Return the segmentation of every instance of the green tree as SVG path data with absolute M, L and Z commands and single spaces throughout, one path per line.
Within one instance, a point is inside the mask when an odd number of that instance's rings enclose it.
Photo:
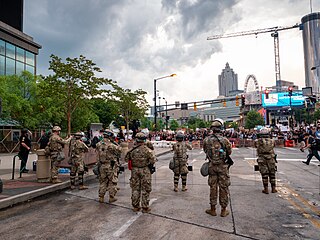
M 252 110 L 247 113 L 245 124 L 245 128 L 250 129 L 251 129 L 258 125 L 265 125 L 265 123 L 263 117 L 257 112 L 253 110 Z
M 79 58 L 66 58 L 65 62 L 57 56 L 51 55 L 49 70 L 51 70 L 55 73 L 44 78 L 45 83 L 42 94 L 46 96 L 48 101 L 57 100 L 59 103 L 59 107 L 55 106 L 58 110 L 62 110 L 66 117 L 68 134 L 71 134 L 71 125 L 72 115 L 78 108 L 84 100 L 96 97 L 107 96 L 110 91 L 102 88 L 102 86 L 109 85 L 115 86 L 117 84 L 109 79 L 99 77 L 95 77 L 97 73 L 101 72 L 100 68 L 92 61 L 81 55 Z
M 143 117 L 141 120 L 141 128 L 145 128 L 152 129 L 152 121 L 146 117 Z
M 116 121 L 119 114 L 119 111 L 117 105 L 114 101 L 112 101 L 105 99 L 101 98 L 97 98 L 91 100 L 93 106 L 93 110 L 95 114 L 99 117 L 99 122 L 102 123 L 104 128 L 107 128 L 112 121 Z
M 170 122 L 170 129 L 174 131 L 176 131 L 179 127 L 179 123 L 174 119 L 173 118 Z
M 129 132 L 129 124 L 134 120 L 138 120 L 143 118 L 149 106 L 145 98 L 146 92 L 140 89 L 133 91 L 133 92 L 129 89 L 124 89 L 119 86 L 115 85 L 113 86 L 114 90 L 113 94 L 113 100 L 116 105 L 118 108 L 119 113 L 121 114 L 124 119 L 126 123 L 127 135 Z

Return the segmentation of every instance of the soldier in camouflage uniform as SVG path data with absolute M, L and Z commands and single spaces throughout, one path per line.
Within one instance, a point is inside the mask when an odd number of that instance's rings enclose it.
M 133 209 L 134 212 L 140 211 L 140 197 L 141 201 L 142 212 L 147 213 L 151 211 L 149 207 L 149 195 L 152 190 L 151 177 L 151 172 L 149 167 L 153 166 L 156 160 L 155 156 L 152 150 L 147 147 L 145 143 L 146 137 L 142 132 L 136 134 L 136 141 L 137 145 L 126 154 L 125 161 L 127 162 L 132 161 L 132 166 L 130 182 L 130 186 L 132 190 L 132 195 L 131 197 Z
M 276 162 L 274 150 L 275 145 L 275 141 L 269 137 L 271 136 L 267 130 L 268 129 L 262 129 L 258 135 L 258 139 L 255 140 L 254 145 L 257 150 L 258 159 L 257 160 L 259 168 L 260 173 L 262 177 L 262 180 L 264 188 L 262 191 L 263 193 L 267 194 L 269 193 L 268 188 L 268 181 L 269 179 L 271 185 L 272 193 L 276 193 L 277 192 L 276 187 L 276 178 L 275 174 L 276 170 Z
M 174 174 L 174 191 L 177 192 L 178 190 L 179 177 L 181 176 L 182 182 L 182 191 L 186 191 L 187 189 L 186 185 L 187 181 L 188 168 L 187 163 L 188 162 L 187 149 L 192 150 L 192 146 L 184 141 L 184 135 L 182 132 L 178 132 L 176 136 L 177 143 L 176 143 L 172 146 L 174 154 L 173 158 L 174 168 L 173 170 Z
M 111 203 L 117 200 L 115 196 L 117 192 L 117 175 L 115 171 L 117 159 L 121 156 L 121 147 L 118 146 L 111 142 L 111 140 L 113 137 L 113 132 L 109 130 L 106 130 L 103 135 L 105 137 L 96 145 L 96 149 L 98 153 L 98 160 L 100 164 L 99 172 L 100 170 L 99 180 L 100 184 L 99 189 L 99 202 L 103 204 L 105 194 L 108 190 L 109 193 L 109 202 Z
M 70 137 L 67 139 L 63 139 L 60 137 L 60 133 L 61 129 L 59 126 L 54 126 L 52 130 L 52 134 L 49 140 L 48 146 L 50 151 L 51 167 L 51 182 L 54 183 L 61 183 L 61 180 L 58 179 L 58 172 L 59 168 L 58 166 L 60 162 L 57 158 L 58 157 L 58 153 L 63 151 L 63 148 L 65 144 L 68 144 L 71 139 L 71 137 Z
M 84 153 L 88 151 L 88 147 L 87 146 L 81 139 L 83 135 L 81 133 L 77 133 L 74 135 L 75 139 L 74 141 L 71 141 L 70 148 L 70 155 L 69 164 L 71 165 L 70 178 L 71 185 L 71 189 L 75 189 L 75 183 L 76 175 L 78 172 L 79 190 L 83 190 L 89 188 L 86 186 L 84 186 L 83 178 L 84 174 L 84 165 L 85 167 L 84 160 Z
M 219 190 L 219 203 L 221 206 L 221 212 L 220 216 L 223 217 L 227 216 L 230 212 L 226 209 L 229 202 L 229 194 L 230 178 L 229 174 L 228 165 L 226 162 L 228 155 L 231 155 L 232 150 L 230 141 L 221 135 L 223 124 L 223 120 L 219 119 L 215 119 L 212 123 L 211 128 L 212 134 L 205 138 L 203 145 L 203 149 L 206 154 L 206 156 L 209 160 L 209 171 L 208 184 L 210 187 L 210 202 L 211 208 L 206 210 L 206 213 L 216 217 L 216 208 L 218 196 L 218 188 Z

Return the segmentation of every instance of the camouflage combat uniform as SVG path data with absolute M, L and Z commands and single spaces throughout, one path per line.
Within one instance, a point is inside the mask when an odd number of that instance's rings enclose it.
M 109 202 L 116 201 L 115 196 L 117 192 L 117 174 L 116 172 L 117 160 L 121 155 L 121 147 L 114 144 L 108 138 L 104 138 L 103 140 L 96 144 L 96 149 L 98 152 L 98 160 L 100 164 L 100 170 L 99 180 L 100 184 L 99 189 L 99 201 L 103 203 L 105 193 L 109 190 Z
M 50 150 L 51 168 L 51 180 L 53 183 L 60 182 L 60 180 L 58 180 L 58 172 L 59 168 L 58 166 L 60 162 L 60 161 L 57 160 L 58 154 L 58 153 L 63 151 L 63 149 L 64 145 L 69 143 L 70 139 L 66 140 L 62 139 L 58 134 L 52 134 L 49 140 L 49 141 L 48 145 Z
M 131 195 L 133 210 L 140 210 L 140 197 L 141 199 L 141 206 L 145 212 L 149 212 L 149 200 L 150 202 L 149 196 L 152 189 L 151 178 L 151 174 L 150 170 L 148 166 L 149 164 L 153 165 L 156 160 L 155 156 L 152 150 L 149 149 L 145 143 L 141 143 L 135 147 L 126 154 L 125 160 L 127 163 L 130 159 L 132 162 L 132 166 L 130 182 L 130 186 L 132 190 L 132 197 Z
M 227 156 L 231 154 L 231 144 L 228 139 L 218 134 L 214 134 L 207 137 L 204 141 L 203 145 L 203 149 L 206 155 L 209 160 L 209 171 L 208 184 L 210 187 L 210 201 L 211 209 L 215 211 L 215 206 L 217 205 L 218 193 L 218 187 L 219 189 L 219 204 L 221 205 L 222 209 L 226 209 L 229 202 L 229 193 L 230 179 L 228 167 L 228 164 L 225 163 Z M 207 209 L 206 212 L 210 214 Z M 222 143 L 220 145 L 219 140 Z
M 276 192 L 275 185 L 276 187 L 276 178 L 275 174 L 276 170 L 276 162 L 274 150 L 275 145 L 275 141 L 274 140 L 269 138 L 268 135 L 265 135 L 260 138 L 256 140 L 255 139 L 254 145 L 257 149 L 257 153 L 258 157 L 257 161 L 258 163 L 260 173 L 262 177 L 262 181 L 263 183 L 264 189 L 262 192 L 267 194 L 268 192 L 268 177 L 272 188 L 272 192 Z
M 179 141 L 172 146 L 174 153 L 173 159 L 174 163 L 174 170 L 173 168 L 174 176 L 174 191 L 178 191 L 179 176 L 180 177 L 181 175 L 182 183 L 182 191 L 187 191 L 186 186 L 188 170 L 187 161 L 188 163 L 187 154 L 187 149 L 191 150 L 192 146 L 189 144 L 185 142 L 179 142 Z
M 88 151 L 88 148 L 85 143 L 80 140 L 82 139 L 75 139 L 77 140 L 71 142 L 70 150 L 71 154 L 69 161 L 69 163 L 71 166 L 70 176 L 71 188 L 74 188 L 76 175 L 78 172 L 78 178 L 80 189 L 83 189 L 84 187 L 83 177 L 84 173 L 84 165 L 85 167 L 84 160 L 84 153 Z

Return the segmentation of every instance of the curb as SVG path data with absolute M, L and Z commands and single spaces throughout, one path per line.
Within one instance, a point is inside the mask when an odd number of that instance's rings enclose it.
M 70 180 L 64 182 L 44 187 L 39 189 L 24 193 L 13 196 L 0 200 L 0 210 L 10 207 L 19 203 L 25 202 L 34 198 L 48 194 L 57 191 L 65 189 L 70 187 Z M 89 181 L 95 179 L 96 179 L 96 175 L 91 174 L 83 177 L 85 181 Z M 156 157 L 164 155 L 171 152 L 171 150 L 170 150 L 157 154 L 156 153 Z

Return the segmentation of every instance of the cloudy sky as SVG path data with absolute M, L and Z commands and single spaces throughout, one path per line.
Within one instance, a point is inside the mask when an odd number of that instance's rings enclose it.
M 275 84 L 273 37 L 268 33 L 250 36 L 208 41 L 207 37 L 213 35 L 280 26 L 291 26 L 300 22 L 302 17 L 311 12 L 310 0 L 146 0 L 24 0 L 24 32 L 33 37 L 34 41 L 42 45 L 38 59 L 38 74 L 49 74 L 48 68 L 49 55 L 54 54 L 64 59 L 68 57 L 77 57 L 81 54 L 94 61 L 103 71 L 103 76 L 117 81 L 120 86 L 134 90 L 140 88 L 148 92 L 147 99 L 152 106 L 153 90 L 153 79 L 176 73 L 177 77 L 159 80 L 156 85 L 161 97 L 165 97 L 169 103 L 179 102 L 188 102 L 212 99 L 218 97 L 218 76 L 227 63 L 238 74 L 239 88 L 242 89 L 247 75 L 255 74 L 260 86 L 267 87 Z M 305 86 L 304 73 L 304 64 L 302 35 L 298 28 L 279 32 L 281 79 L 292 81 L 301 88 Z M 312 0 L 312 12 L 320 11 L 320 0 Z

